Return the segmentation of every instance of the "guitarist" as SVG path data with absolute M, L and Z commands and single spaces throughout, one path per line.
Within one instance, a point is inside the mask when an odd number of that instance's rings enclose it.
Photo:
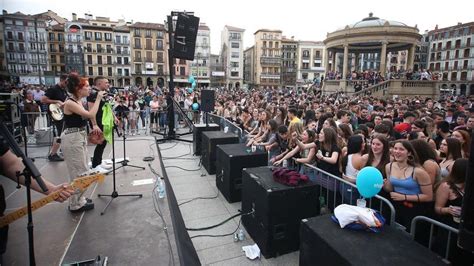
M 4 140 L 3 136 L 0 133 L 0 174 L 9 178 L 16 182 L 16 171 L 23 171 L 24 166 L 21 160 L 14 153 L 10 151 L 8 146 Z M 31 188 L 34 190 L 47 195 L 56 191 L 64 189 L 60 194 L 60 196 L 56 201 L 62 202 L 69 198 L 73 192 L 72 190 L 66 189 L 68 184 L 55 185 L 43 178 L 45 184 L 48 189 L 48 192 L 43 192 L 39 186 L 33 178 L 31 185 Z M 6 250 L 6 246 L 8 237 L 8 226 L 3 226 L 5 227 L 0 228 L 0 265 L 3 265 L 2 257 Z M 3 216 L 6 204 L 5 203 L 5 197 L 3 188 L 0 183 L 0 216 Z M 21 184 L 24 184 L 24 178 L 22 175 L 19 180 Z
M 53 87 L 48 89 L 45 94 L 41 99 L 42 104 L 59 104 L 62 108 L 67 97 L 66 89 L 67 81 L 67 75 L 63 73 L 60 77 L 60 82 Z M 64 123 L 63 120 L 53 120 L 50 113 L 51 120 L 56 130 L 53 130 L 54 138 L 50 153 L 48 156 L 49 161 L 64 161 L 64 159 L 58 155 L 58 151 L 60 147 L 61 141 L 60 137 L 63 130 Z

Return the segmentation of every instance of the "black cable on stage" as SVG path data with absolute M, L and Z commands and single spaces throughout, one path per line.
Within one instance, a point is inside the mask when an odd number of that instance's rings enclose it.
M 191 231 L 199 231 L 208 230 L 214 228 L 215 228 L 222 225 L 236 217 L 240 216 L 244 216 L 252 214 L 255 211 L 252 211 L 244 214 L 240 213 L 234 215 L 219 223 L 218 224 L 206 227 L 198 228 L 186 228 L 186 230 Z
M 215 235 L 205 234 L 201 235 L 197 235 L 190 237 L 191 239 L 199 237 L 222 237 L 234 235 L 240 227 L 241 223 L 241 220 L 243 219 L 239 219 L 239 222 L 237 228 L 232 232 L 227 234 Z
M 218 197 L 219 193 L 217 193 L 216 196 L 206 197 L 199 197 L 193 198 L 191 199 L 178 204 L 178 206 L 180 206 L 186 204 L 195 200 L 202 199 L 214 199 Z
M 165 166 L 165 168 L 177 168 L 182 170 L 191 172 L 194 171 L 200 171 L 202 168 L 202 166 L 196 169 L 187 169 L 177 166 L 173 166 L 174 165 L 170 166 Z

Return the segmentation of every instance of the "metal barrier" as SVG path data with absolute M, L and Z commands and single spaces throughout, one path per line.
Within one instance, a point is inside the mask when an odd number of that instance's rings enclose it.
M 428 247 L 431 251 L 432 247 L 433 241 L 434 226 L 436 226 L 440 228 L 448 231 L 448 239 L 444 256 L 445 259 L 448 259 L 449 255 L 451 238 L 452 233 L 456 234 L 457 235 L 459 234 L 459 230 L 433 219 L 429 218 L 425 216 L 417 216 L 415 217 L 414 217 L 411 223 L 411 229 L 410 233 L 412 238 L 414 239 L 416 234 L 416 226 L 419 221 L 423 221 L 431 224 L 430 227 L 430 233 L 429 238 Z
M 308 164 L 304 164 L 304 166 L 312 169 L 315 175 L 316 181 L 320 186 L 320 197 L 324 196 L 328 207 L 331 207 L 328 202 L 332 202 L 332 210 L 341 203 L 347 203 L 355 206 L 355 200 L 360 197 L 356 189 L 356 185 L 339 177 L 338 177 L 316 167 L 316 166 Z M 395 209 L 391 202 L 387 199 L 379 195 L 377 195 L 368 200 L 368 207 L 378 210 L 383 216 L 383 207 L 384 203 L 388 207 L 390 211 L 389 225 L 395 225 Z M 373 206 L 373 198 L 379 199 L 379 208 L 375 208 L 378 206 Z
M 227 127 L 228 128 L 228 132 L 231 132 L 239 136 L 240 142 L 244 142 L 245 136 L 246 136 L 246 132 L 239 127 L 234 123 L 229 120 L 222 117 L 218 116 L 217 115 L 208 113 L 208 122 L 210 123 L 214 123 L 219 125 L 221 130 L 223 130 Z

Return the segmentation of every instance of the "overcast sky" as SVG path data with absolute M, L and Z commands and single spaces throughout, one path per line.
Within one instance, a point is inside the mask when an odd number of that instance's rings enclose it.
M 232 1 L 218 0 L 133 0 L 129 1 L 121 0 L 83 0 L 79 1 L 59 0 L 0 0 L 2 9 L 6 9 L 10 13 L 20 11 L 26 14 L 34 14 L 44 12 L 49 9 L 70 20 L 72 13 L 77 13 L 79 17 L 84 17 L 84 13 L 90 13 L 96 16 L 110 17 L 113 21 L 123 17 L 126 21 L 163 23 L 170 11 L 194 11 L 197 16 L 211 28 L 211 53 L 216 54 L 220 51 L 221 32 L 225 24 L 245 29 L 244 42 L 244 47 L 250 47 L 254 41 L 253 33 L 257 30 L 262 28 L 282 30 L 284 36 L 290 37 L 294 36 L 296 40 L 323 41 L 327 33 L 358 21 L 367 16 L 369 12 L 373 12 L 375 16 L 389 20 L 399 21 L 411 26 L 418 25 L 421 34 L 426 30 L 432 30 L 437 23 L 440 27 L 446 27 L 454 25 L 460 22 L 464 23 L 474 21 L 474 0 L 448 1 L 405 0 L 385 1 L 360 0 L 356 1 L 314 1 L 292 0 L 275 1 L 265 0 L 236 0 Z

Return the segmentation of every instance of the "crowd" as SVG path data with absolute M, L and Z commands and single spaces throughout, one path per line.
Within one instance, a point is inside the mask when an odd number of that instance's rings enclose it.
M 384 185 L 380 195 L 391 201 L 396 209 L 396 221 L 409 230 L 412 218 L 419 215 L 425 215 L 457 228 L 460 214 L 460 208 L 464 193 L 465 175 L 474 125 L 474 100 L 463 96 L 445 95 L 440 99 L 420 98 L 397 98 L 388 100 L 371 97 L 351 97 L 342 93 L 324 95 L 310 89 L 280 89 L 240 90 L 224 88 L 216 88 L 215 114 L 231 121 L 246 132 L 246 144 L 260 146 L 270 153 L 269 164 L 287 166 L 307 175 L 314 182 L 318 182 L 313 170 L 304 165 L 309 164 L 355 184 L 358 172 L 365 166 L 373 166 L 380 170 L 384 178 Z M 134 87 L 126 90 L 115 91 L 109 100 L 114 105 L 114 112 L 120 127 L 135 135 L 140 122 L 143 128 L 148 122 L 151 129 L 158 130 L 166 127 L 166 101 L 167 89 Z M 172 96 L 189 112 L 189 118 L 196 123 L 200 121 L 200 110 L 191 106 L 200 103 L 200 92 L 177 87 Z M 41 94 L 41 89 L 26 86 L 15 90 L 25 95 L 24 106 L 36 103 Z M 455 264 L 472 262 L 472 256 L 453 246 L 450 260 Z M 354 79 L 372 80 L 377 83 L 384 79 L 377 72 L 367 72 L 361 73 L 351 73 Z M 346 193 L 349 188 L 341 187 L 336 193 Z M 75 101 L 80 101 L 83 94 L 77 92 Z M 330 72 L 327 79 L 338 75 Z M 357 192 L 351 189 L 351 195 L 357 196 Z

